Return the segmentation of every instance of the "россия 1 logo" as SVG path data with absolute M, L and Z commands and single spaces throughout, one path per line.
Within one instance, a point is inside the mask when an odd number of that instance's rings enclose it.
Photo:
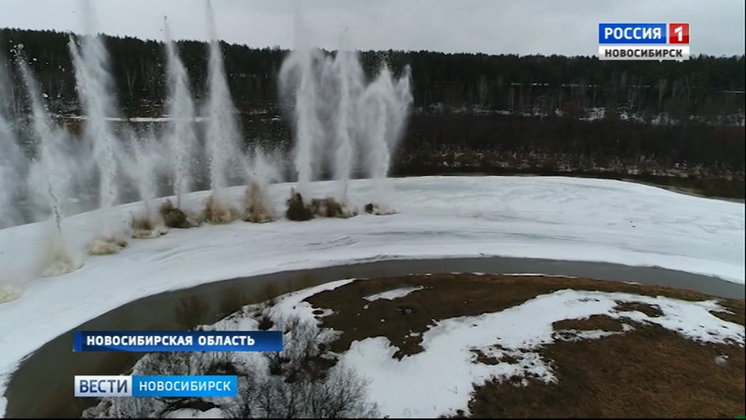
M 684 60 L 689 59 L 689 23 L 599 23 L 599 59 L 604 60 Z

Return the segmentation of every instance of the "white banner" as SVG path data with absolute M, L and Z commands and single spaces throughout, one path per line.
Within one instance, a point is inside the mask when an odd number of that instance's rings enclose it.
M 600 60 L 688 60 L 690 54 L 688 45 L 680 46 L 673 45 L 649 46 L 644 46 L 640 45 L 632 46 L 599 45 L 599 49 L 598 56 Z

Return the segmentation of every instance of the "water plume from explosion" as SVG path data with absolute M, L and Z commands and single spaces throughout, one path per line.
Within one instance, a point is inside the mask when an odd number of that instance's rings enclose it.
M 118 232 L 114 232 L 111 225 L 111 210 L 118 196 L 117 173 L 117 162 L 116 155 L 120 153 L 112 127 L 107 118 L 117 115 L 113 91 L 113 83 L 107 69 L 108 55 L 100 35 L 96 35 L 93 29 L 93 17 L 90 5 L 86 3 L 86 14 L 87 34 L 80 38 L 81 43 L 79 47 L 71 36 L 69 48 L 72 55 L 76 78 L 78 95 L 86 117 L 84 131 L 84 136 L 93 146 L 94 158 L 98 165 L 99 179 L 100 214 L 103 219 L 100 236 L 86 247 L 91 254 L 98 255 L 115 253 L 125 247 L 127 243 Z
M 81 266 L 80 260 L 65 244 L 66 235 L 71 235 L 63 214 L 94 210 L 101 219 L 84 249 L 91 255 L 115 254 L 128 246 L 127 234 L 135 238 L 157 238 L 171 228 L 193 228 L 203 223 L 224 224 L 239 219 L 255 223 L 271 222 L 282 216 L 269 193 L 270 184 L 280 180 L 281 165 L 258 147 L 246 153 L 242 148 L 242 133 L 230 93 L 212 6 L 207 2 L 207 19 L 210 36 L 205 101 L 200 103 L 198 116 L 188 74 L 171 35 L 167 19 L 164 23 L 166 64 L 164 118 L 121 119 L 103 38 L 93 32 L 90 5 L 86 9 L 86 35 L 71 37 L 68 44 L 82 115 L 64 117 L 71 131 L 58 127 L 26 63 L 20 66 L 31 98 L 33 119 L 27 134 L 22 102 L 14 89 L 15 72 L 11 81 L 4 80 L 4 61 L 0 66 L 0 228 L 52 218 L 43 228 L 41 275 L 53 275 L 68 272 Z M 390 69 L 384 64 L 376 75 L 365 74 L 359 55 L 348 47 L 330 55 L 307 44 L 301 45 L 284 60 L 278 77 L 284 115 L 291 120 L 295 145 L 293 165 L 299 182 L 288 201 L 287 218 L 293 220 L 308 220 L 318 217 L 348 218 L 358 214 L 349 194 L 350 180 L 363 175 L 372 179 L 374 193 L 364 210 L 372 214 L 391 214 L 388 178 L 391 154 L 400 138 L 412 102 L 409 67 Z M 329 196 L 311 197 L 310 183 L 330 176 L 336 182 Z M 210 194 L 201 207 L 185 196 L 198 188 L 205 189 L 208 178 Z M 240 204 L 226 189 L 238 185 L 246 187 Z M 140 200 L 130 214 L 115 206 Z M 153 123 L 149 134 L 130 124 Z M 16 285 L 3 289 L 6 296 L 15 296 Z M 192 203 L 197 211 L 181 208 Z
M 182 195 L 190 192 L 193 183 L 191 167 L 192 151 L 197 146 L 197 138 L 193 125 L 195 118 L 195 108 L 189 85 L 189 76 L 179 56 L 175 42 L 171 39 L 171 34 L 167 19 L 164 17 L 164 29 L 167 54 L 167 76 L 168 98 L 166 102 L 166 111 L 171 118 L 168 124 L 166 139 L 173 157 L 173 186 L 176 199 L 176 206 L 180 208 Z
M 403 76 L 395 82 L 387 65 L 384 64 L 377 78 L 366 89 L 360 98 L 361 110 L 360 116 L 363 129 L 368 135 L 368 139 L 365 143 L 365 155 L 367 159 L 366 165 L 368 177 L 372 178 L 374 187 L 373 205 L 383 209 L 383 213 L 392 211 L 388 207 L 387 199 L 391 194 L 391 186 L 387 179 L 390 166 L 390 159 L 391 153 L 402 131 L 412 99 L 409 80 L 410 80 L 409 67 L 406 68 Z
M 275 212 L 274 207 L 268 192 L 269 183 L 279 179 L 279 175 L 276 167 L 272 165 L 262 151 L 257 147 L 253 153 L 253 157 L 251 165 L 247 165 L 245 170 L 247 174 L 248 185 L 244 194 L 244 213 L 243 220 L 247 222 L 258 223 L 262 223 L 271 222 L 277 220 L 277 216 Z
M 383 209 L 387 207 L 386 199 L 390 194 L 390 186 L 387 181 L 391 154 L 400 138 L 413 100 L 410 86 L 411 70 L 406 65 L 397 80 L 385 63 L 373 82 L 368 83 L 357 52 L 341 50 L 331 57 L 305 43 L 308 32 L 302 20 L 296 14 L 297 47 L 284 61 L 279 74 L 280 93 L 285 110 L 292 122 L 295 140 L 295 168 L 298 178 L 297 193 L 305 200 L 308 196 L 310 182 L 318 178 L 324 161 L 331 160 L 332 177 L 340 183 L 337 197 L 317 201 L 315 208 L 332 208 L 331 213 L 336 213 L 336 205 L 331 205 L 331 199 L 343 206 L 342 214 L 349 215 L 355 213 L 347 210 L 347 190 L 350 177 L 359 163 L 368 177 L 373 179 L 375 193 L 372 198 L 377 207 Z M 359 155 L 366 157 L 362 162 L 355 161 Z M 290 196 L 294 203 L 298 201 L 295 196 Z
M 234 159 L 241 155 L 237 145 L 239 137 L 234 108 L 226 79 L 220 42 L 217 31 L 212 3 L 207 1 L 207 16 L 210 42 L 209 47 L 208 72 L 208 82 L 209 96 L 205 111 L 208 117 L 207 138 L 207 149 L 209 164 L 211 195 L 205 203 L 204 215 L 207 222 L 215 224 L 222 224 L 229 223 L 237 218 L 237 211 L 228 204 L 223 197 L 223 189 L 227 187 L 228 181 L 228 172 L 236 167 Z
M 157 169 L 161 162 L 160 156 L 164 154 L 160 151 L 154 134 L 152 133 L 143 139 L 131 138 L 135 163 L 130 167 L 137 168 L 136 176 L 140 198 L 144 206 L 139 212 L 131 214 L 131 237 L 141 239 L 152 239 L 166 234 L 167 230 L 159 212 L 153 208 L 157 192 L 153 180 L 158 178 Z
M 10 100 L 11 94 L 5 91 L 10 82 L 7 76 L 8 72 L 6 66 L 10 64 L 4 59 L 4 56 L 0 50 L 0 150 L 3 150 L 0 154 L 0 229 L 21 223 L 22 219 L 16 207 L 19 187 L 23 185 L 23 175 L 26 171 L 25 162 L 11 121 L 14 117 L 11 107 Z
M 15 189 L 21 184 L 19 174 L 18 162 L 23 162 L 21 154 L 15 135 L 9 121 L 11 113 L 5 90 L 8 83 L 6 65 L 2 52 L 0 50 L 0 150 L 4 151 L 0 155 L 0 229 L 15 225 L 19 219 L 13 206 Z M 22 293 L 22 289 L 14 283 L 6 282 L 4 278 L 0 278 L 0 304 L 12 301 L 20 297 Z
M 45 239 L 40 262 L 40 276 L 45 277 L 65 274 L 76 270 L 82 267 L 82 262 L 72 256 L 65 243 L 62 230 L 63 216 L 61 206 L 61 195 L 64 189 L 64 174 L 55 173 L 55 169 L 61 168 L 53 160 L 52 149 L 54 141 L 62 138 L 52 126 L 36 81 L 27 65 L 23 54 L 19 51 L 17 58 L 19 63 L 19 67 L 31 100 L 34 133 L 38 152 L 38 161 L 44 174 L 46 190 L 53 218 Z

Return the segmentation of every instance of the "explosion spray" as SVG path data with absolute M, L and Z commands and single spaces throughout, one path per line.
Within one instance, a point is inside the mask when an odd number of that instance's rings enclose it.
M 174 193 L 176 197 L 176 206 L 181 207 L 181 195 L 188 193 L 193 183 L 191 172 L 190 160 L 192 156 L 192 151 L 198 142 L 193 126 L 195 118 L 195 109 L 189 86 L 189 80 L 187 72 L 178 54 L 177 47 L 172 39 L 167 19 L 164 17 L 164 30 L 166 39 L 167 59 L 167 74 L 168 96 L 166 108 L 167 112 L 170 117 L 167 133 L 167 141 L 170 146 L 172 155 L 174 160 L 173 177 Z
M 59 174 L 55 174 L 51 143 L 58 137 L 52 127 L 37 84 L 23 58 L 23 54 L 19 52 L 17 57 L 22 75 L 31 99 L 33 118 L 33 125 L 39 150 L 38 154 L 40 163 L 45 176 L 46 188 L 53 217 L 54 224 L 51 228 L 46 241 L 42 256 L 41 267 L 41 275 L 45 277 L 65 274 L 81 268 L 82 264 L 71 256 L 64 242 L 62 227 L 63 217 L 60 196 L 62 188 L 59 181 L 63 177 Z

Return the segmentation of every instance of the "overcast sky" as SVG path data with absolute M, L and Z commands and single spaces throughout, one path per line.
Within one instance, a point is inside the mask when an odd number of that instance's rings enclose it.
M 312 37 L 304 41 L 335 50 L 342 42 L 357 49 L 429 50 L 447 52 L 468 52 L 534 54 L 597 55 L 597 26 L 599 22 L 689 22 L 691 52 L 718 55 L 744 54 L 745 0 L 432 0 L 213 0 L 219 37 L 229 42 L 257 47 L 278 46 L 290 49 L 294 44 L 294 10 L 301 10 L 301 16 L 311 29 Z M 207 39 L 205 0 L 89 0 L 95 13 L 97 31 L 114 35 L 125 35 L 162 40 L 163 17 L 167 16 L 175 39 Z M 33 29 L 51 29 L 79 32 L 84 31 L 85 0 L 0 0 L 0 26 Z

